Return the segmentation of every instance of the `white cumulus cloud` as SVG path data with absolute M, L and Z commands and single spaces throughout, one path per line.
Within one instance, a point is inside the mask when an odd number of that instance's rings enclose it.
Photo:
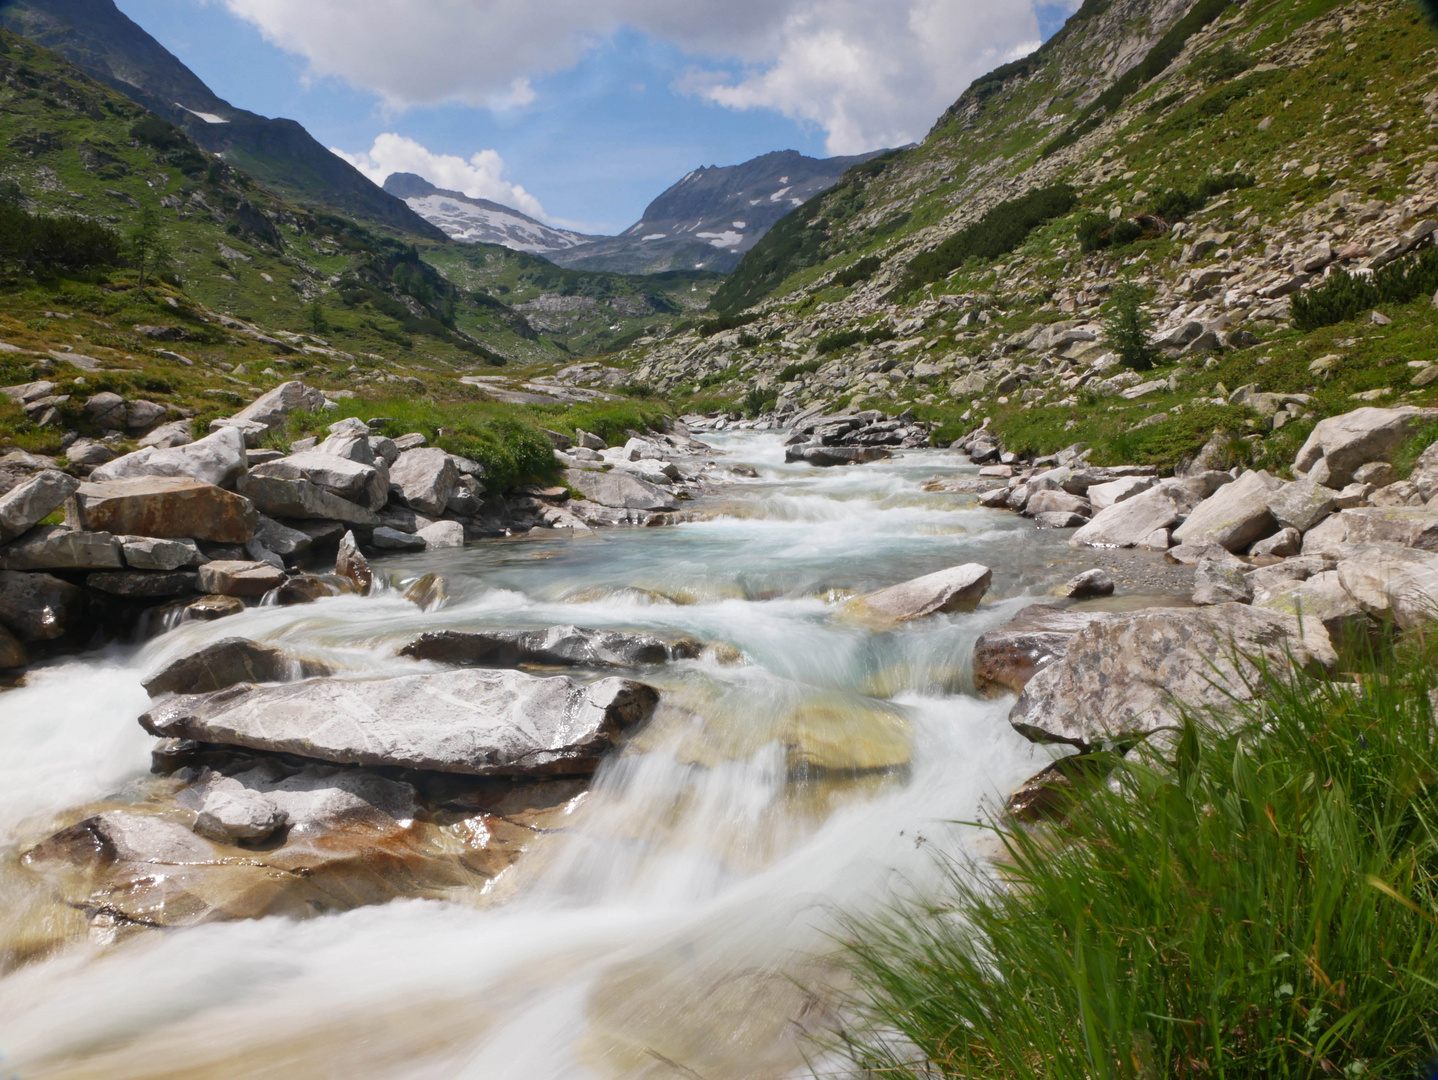
M 519 185 L 504 179 L 504 162 L 496 151 L 488 149 L 477 152 L 467 159 L 454 155 L 435 153 L 413 139 L 394 133 L 385 133 L 376 137 L 370 150 L 352 154 L 333 147 L 331 151 L 348 162 L 377 184 L 382 184 L 391 173 L 404 172 L 418 174 L 441 188 L 500 203 L 537 218 L 547 218 L 538 199 Z
M 678 86 L 726 108 L 769 109 L 824 129 L 832 153 L 849 153 L 904 143 L 920 136 L 973 78 L 1033 47 L 1039 36 L 1034 0 L 363 0 L 223 0 L 230 11 L 256 25 L 271 42 L 306 58 L 314 75 L 336 76 L 379 95 L 392 108 L 449 101 L 500 109 L 534 102 L 533 79 L 575 65 L 591 47 L 626 27 L 677 46 L 694 60 L 694 68 Z

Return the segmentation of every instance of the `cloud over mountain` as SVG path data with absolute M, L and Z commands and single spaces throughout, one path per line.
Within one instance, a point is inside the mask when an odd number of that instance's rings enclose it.
M 487 149 L 475 153 L 467 160 L 455 155 L 435 153 L 413 139 L 394 133 L 385 133 L 376 137 L 370 150 L 353 154 L 331 147 L 331 151 L 358 169 L 378 185 L 393 173 L 413 173 L 423 176 L 438 187 L 497 202 L 538 218 L 546 217 L 539 200 L 521 186 L 503 178 L 504 162 L 496 151 Z
M 975 76 L 1034 47 L 1040 38 L 1034 0 L 722 0 L 338 0 L 223 0 L 230 11 L 256 25 L 273 44 L 304 56 L 315 74 L 336 76 L 379 95 L 393 108 L 452 101 L 497 108 L 528 105 L 534 98 L 532 79 L 573 66 L 597 42 L 626 27 L 678 47 L 695 61 L 677 88 L 729 108 L 766 108 L 824 129 L 831 153 L 852 153 L 916 139 Z

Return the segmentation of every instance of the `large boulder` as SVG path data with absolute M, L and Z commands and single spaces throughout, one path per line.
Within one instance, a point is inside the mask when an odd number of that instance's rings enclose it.
M 1320 421 L 1296 456 L 1293 468 L 1295 473 L 1335 489 L 1340 489 L 1350 482 L 1359 467 L 1372 461 L 1389 461 L 1396 450 L 1419 429 L 1438 420 L 1438 410 L 1404 407 L 1389 409 L 1366 407 Z
M 0 549 L 0 570 L 77 570 L 119 568 L 123 566 L 121 543 L 110 533 L 73 530 L 59 525 L 36 527 L 18 540 Z
M 1288 615 L 1302 622 L 1316 621 L 1322 625 L 1332 641 L 1338 648 L 1351 648 L 1371 642 L 1377 624 L 1346 587 L 1342 576 L 1337 570 L 1320 572 L 1277 592 L 1258 605 L 1264 609 Z
M 1195 587 L 1192 596 L 1193 603 L 1199 607 L 1234 602 L 1247 604 L 1253 600 L 1254 589 L 1240 568 L 1210 559 L 1203 559 L 1197 563 L 1195 573 Z
M 369 489 L 376 473 L 373 463 L 365 464 L 317 449 L 291 455 L 253 467 L 249 473 L 249 479 L 272 478 L 291 481 L 302 480 L 346 500 L 357 503 L 367 502 Z
M 1033 676 L 1010 713 L 1010 722 L 1022 734 L 1034 741 L 1064 743 L 1086 750 L 1131 744 L 1179 723 L 1181 707 L 1201 717 L 1206 709 L 1229 710 L 1234 701 L 1250 700 L 1262 685 L 1256 659 L 1273 671 L 1283 671 L 1293 662 L 1306 669 L 1331 669 L 1338 660 L 1324 627 L 1240 604 L 1223 604 L 1203 609 L 1147 611 L 1094 623 L 1070 637 L 1065 656 Z
M 91 482 L 105 482 L 150 476 L 161 477 L 187 477 L 220 487 L 231 487 L 247 467 L 245 441 L 237 429 L 222 429 L 197 441 L 169 448 L 146 447 L 100 466 L 91 473 Z
M 0 497 L 0 543 L 6 543 L 30 529 L 63 505 L 79 486 L 79 481 L 70 475 L 54 470 L 44 470 L 21 482 Z
M 990 696 L 1020 692 L 1037 673 L 1065 655 L 1070 637 L 1092 624 L 1117 617 L 1109 613 L 1068 610 L 1048 605 L 1036 604 L 1025 608 L 1006 623 L 981 635 L 975 645 L 973 656 L 973 674 L 975 686 L 981 695 Z
M 287 479 L 275 476 L 256 476 L 252 471 L 240 480 L 238 490 L 264 514 L 273 518 L 304 520 L 317 519 L 371 527 L 379 524 L 379 518 L 372 510 L 343 498 L 302 478 Z
M 1098 547 L 1134 547 L 1140 545 L 1155 532 L 1168 529 L 1182 519 L 1182 509 L 1169 490 L 1160 485 L 1109 506 L 1095 514 L 1093 518 L 1070 538 L 1070 544 Z
M 1423 553 L 1379 546 L 1351 547 L 1344 549 L 1345 557 L 1338 563 L 1335 574 L 1344 591 L 1365 614 L 1404 630 L 1414 629 L 1429 624 L 1438 614 L 1438 557 Z
M 189 538 L 228 544 L 244 544 L 252 538 L 259 515 L 249 500 L 214 485 L 185 477 L 143 477 L 96 483 L 82 483 L 67 505 L 67 525 L 87 531 L 176 539 Z
M 613 677 L 586 684 L 561 676 L 542 678 L 515 671 L 464 669 L 442 673 L 353 680 L 324 679 L 261 687 L 242 683 L 213 694 L 170 697 L 139 719 L 152 734 L 296 755 L 343 764 L 396 767 L 483 776 L 582 774 L 592 772 L 626 726 L 648 718 L 657 703 L 657 692 L 643 684 Z
M 306 386 L 300 381 L 289 381 L 266 393 L 244 409 L 229 418 L 213 421 L 210 428 L 215 431 L 228 426 L 236 426 L 242 431 L 257 429 L 259 434 L 273 430 L 285 424 L 290 414 L 296 411 L 316 411 L 325 407 L 327 400 L 323 392 Z
M 145 679 L 142 684 L 152 698 L 174 693 L 199 694 L 210 693 L 241 683 L 287 682 L 331 674 L 331 669 L 321 662 L 292 656 L 278 649 L 242 637 L 234 637 L 221 640 L 171 662 Z
M 458 470 L 449 454 L 437 447 L 423 447 L 402 452 L 389 470 L 390 493 L 411 508 L 425 514 L 436 516 L 443 514 L 459 478 Z
M 370 564 L 359 549 L 358 543 L 352 531 L 347 531 L 340 541 L 336 555 L 335 574 L 350 581 L 359 595 L 369 595 L 373 587 L 374 575 Z
M 88 574 L 85 584 L 91 589 L 117 596 L 138 599 L 155 599 L 182 596 L 195 592 L 198 582 L 198 575 L 194 571 L 186 570 L 166 571 L 129 570 L 125 571 L 106 571 Z
M 673 494 L 636 477 L 619 473 L 607 473 L 590 470 L 566 470 L 563 477 L 566 484 L 588 500 L 606 507 L 651 511 L 673 511 L 679 509 L 679 503 Z
M 435 631 L 424 633 L 400 650 L 403 656 L 446 663 L 505 668 L 528 664 L 551 666 L 636 666 L 697 657 L 702 650 L 701 643 L 691 638 L 664 640 L 647 634 L 600 630 L 567 625 L 532 631 L 495 630 L 479 632 Z
M 847 615 L 899 622 L 907 621 L 939 613 L 972 610 L 988 591 L 992 577 L 991 569 L 978 563 L 968 563 L 946 569 L 852 599 L 845 606 L 844 610 Z
M 6 571 L 0 571 L 0 623 L 22 640 L 30 642 L 58 639 L 83 611 L 83 594 L 79 587 L 47 574 Z
M 1157 477 L 1147 476 L 1131 476 L 1089 486 L 1085 492 L 1094 512 L 1098 512 L 1125 501 L 1148 490 L 1158 482 Z
M 1301 533 L 1305 533 L 1326 519 L 1335 509 L 1335 493 L 1333 489 L 1309 480 L 1300 480 L 1284 484 L 1270 493 L 1268 504 L 1270 511 L 1280 527 L 1292 528 Z
M 1283 483 L 1264 471 L 1248 471 L 1234 482 L 1220 488 L 1196 507 L 1173 533 L 1173 538 L 1180 543 L 1207 541 L 1215 543 L 1234 553 L 1246 550 L 1252 543 L 1273 534 L 1279 527 L 1267 505 L 1274 492 Z
M 175 571 L 183 567 L 198 566 L 205 560 L 194 540 L 185 539 L 165 539 L 145 537 L 120 537 L 126 567 L 135 570 Z
M 28 651 L 23 643 L 1 624 L 0 626 L 0 671 L 25 667 L 29 662 L 29 656 Z
M 1343 545 L 1387 544 L 1438 553 L 1438 509 L 1422 507 L 1359 507 L 1343 510 L 1333 515 L 1304 535 L 1303 554 L 1335 552 Z

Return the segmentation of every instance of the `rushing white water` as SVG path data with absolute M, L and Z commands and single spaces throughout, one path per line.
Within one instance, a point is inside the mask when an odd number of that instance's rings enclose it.
M 146 776 L 151 739 L 134 722 L 147 700 L 139 679 L 162 662 L 222 637 L 237 635 L 299 647 L 348 671 L 413 670 L 394 651 L 421 630 L 447 627 L 577 625 L 681 631 L 740 650 L 749 663 L 686 662 L 655 675 L 672 709 L 602 768 L 560 837 L 509 872 L 503 899 L 483 908 L 413 899 L 300 921 L 276 917 L 143 935 L 111 947 L 78 945 L 0 977 L 0 1077 L 302 1077 L 519 1079 L 640 1077 L 771 1078 L 806 1075 L 804 1028 L 823 1024 L 827 993 L 842 979 L 832 960 L 838 911 L 862 912 L 931 875 L 934 849 L 972 850 L 980 835 L 967 825 L 1051 756 L 1018 738 L 1004 720 L 1009 705 L 964 694 L 973 639 L 1078 566 L 1071 552 L 1013 516 L 976 509 L 972 497 L 923 493 L 922 480 L 957 466 L 953 456 L 933 451 L 854 469 L 785 467 L 777 439 L 731 439 L 726 449 L 760 468 L 760 478 L 700 508 L 714 516 L 668 529 L 610 531 L 593 537 L 531 537 L 395 559 L 380 567 L 406 577 L 441 570 L 456 594 L 444 610 L 424 614 L 394 594 L 252 610 L 214 624 L 188 624 L 144 645 L 49 665 L 0 698 L 0 845 L 13 852 L 41 838 L 54 812 L 117 793 Z M 994 600 L 973 614 L 935 617 L 883 634 L 835 618 L 833 599 L 969 560 L 995 568 Z M 908 765 L 838 777 L 794 770 L 794 745 L 811 765 Z

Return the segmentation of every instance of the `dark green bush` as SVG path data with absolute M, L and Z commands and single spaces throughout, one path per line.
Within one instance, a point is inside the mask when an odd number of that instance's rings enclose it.
M 751 389 L 740 399 L 739 406 L 740 410 L 749 418 L 755 418 L 772 409 L 777 402 L 779 392 L 775 389 L 761 390 L 756 387 Z
M 779 372 L 778 380 L 782 383 L 790 382 L 802 375 L 809 374 L 817 371 L 822 365 L 822 361 L 817 359 L 788 365 Z
M 500 416 L 490 416 L 461 422 L 453 433 L 440 437 L 436 443 L 446 451 L 473 459 L 485 467 L 485 485 L 490 490 L 506 490 L 519 484 L 550 478 L 557 472 L 552 443 L 538 428 L 521 420 Z
M 1342 269 L 1336 270 L 1321 283 L 1295 294 L 1291 301 L 1291 318 L 1296 329 L 1306 332 L 1353 319 L 1381 304 L 1403 304 L 1438 290 L 1438 248 L 1429 248 L 1387 264 L 1370 276 L 1353 275 Z
M 121 235 L 105 226 L 76 216 L 48 216 L 31 214 L 15 206 L 0 204 L 0 264 L 10 270 L 38 277 L 49 277 L 120 265 L 123 259 L 125 245 Z
M 855 328 L 833 331 L 820 337 L 815 346 L 818 353 L 822 356 L 837 352 L 861 342 L 874 343 L 891 340 L 896 336 L 893 330 L 887 326 L 880 326 L 865 330 Z
M 907 293 L 928 283 L 940 280 L 972 258 L 991 260 L 1010 253 L 1022 243 L 1033 229 L 1070 211 L 1077 200 L 1072 187 L 1065 183 L 1035 190 L 994 206 L 978 220 L 931 250 L 918 255 L 909 262 L 904 278 L 896 292 Z
M 751 324 L 760 317 L 756 312 L 745 314 L 726 314 L 714 319 L 706 320 L 696 324 L 695 329 L 700 336 L 707 338 L 728 330 L 735 329 Z
M 1190 73 L 1195 77 L 1209 83 L 1213 83 L 1230 79 L 1252 68 L 1256 64 L 1253 59 L 1230 44 L 1226 44 L 1219 48 L 1208 52 L 1195 59 L 1190 68 Z
M 882 265 L 882 260 L 877 256 L 871 255 L 864 258 L 838 272 L 835 277 L 835 283 L 845 287 L 851 287 L 872 276 Z
M 822 356 L 843 350 L 860 342 L 864 339 L 864 333 L 861 329 L 852 328 L 838 331 L 833 331 L 820 337 L 815 346 L 817 352 Z
M 1076 227 L 1076 233 L 1082 251 L 1086 253 L 1096 251 L 1109 245 L 1109 232 L 1112 226 L 1112 220 L 1106 215 L 1095 212 L 1090 212 L 1083 215 L 1079 220 Z
M 1110 232 L 1110 240 L 1114 247 L 1121 247 L 1140 239 L 1144 234 L 1144 229 L 1139 223 L 1131 219 L 1125 218 L 1115 223 Z

